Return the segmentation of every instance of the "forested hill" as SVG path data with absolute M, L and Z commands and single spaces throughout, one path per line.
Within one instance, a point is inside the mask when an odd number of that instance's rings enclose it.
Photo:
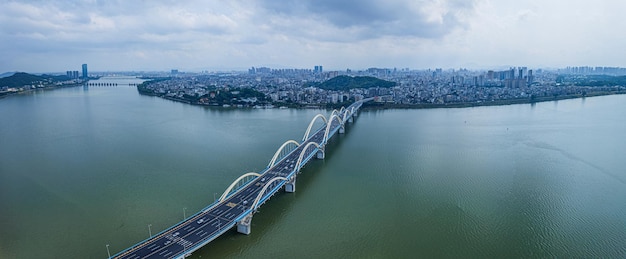
M 18 72 L 8 77 L 0 78 L 0 87 L 11 87 L 9 88 L 17 87 L 21 87 L 25 85 L 32 85 L 49 83 L 58 81 L 67 80 L 67 76 L 59 76 L 43 75 L 39 76 L 22 72 Z
M 341 75 L 343 76 L 338 76 L 321 83 L 317 87 L 321 89 L 327 90 L 340 91 L 347 90 L 355 88 L 371 88 L 375 87 L 388 88 L 393 87 L 397 83 L 379 79 L 374 77 L 364 76 L 358 76 L 354 77 Z
M 0 78 L 8 77 L 13 75 L 17 72 L 7 72 L 0 74 Z

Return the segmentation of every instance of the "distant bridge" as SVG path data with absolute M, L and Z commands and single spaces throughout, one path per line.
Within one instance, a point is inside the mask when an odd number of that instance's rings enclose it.
M 103 82 L 89 82 L 85 84 L 88 86 L 102 86 L 106 87 L 123 86 L 136 86 L 140 84 L 138 83 L 121 83 Z
M 343 134 L 345 130 L 345 124 L 352 121 L 363 103 L 374 98 L 369 98 L 354 103 L 346 108 L 342 107 L 339 111 L 334 109 L 328 118 L 320 114 L 316 115 L 309 124 L 301 142 L 289 140 L 280 146 L 263 171 L 246 173 L 237 178 L 214 203 L 171 227 L 114 255 L 113 258 L 183 258 L 207 244 L 232 228 L 236 226 L 238 232 L 245 234 L 251 234 L 251 221 L 258 208 L 284 187 L 285 192 L 295 192 L 297 176 L 302 168 L 314 157 L 318 159 L 325 159 L 325 147 L 329 139 L 337 133 Z M 314 131 L 313 126 L 321 120 L 324 125 Z

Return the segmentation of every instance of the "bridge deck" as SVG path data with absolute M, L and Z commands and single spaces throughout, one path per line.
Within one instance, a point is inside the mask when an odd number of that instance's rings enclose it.
M 217 202 L 171 227 L 113 256 L 113 258 L 126 258 L 130 259 L 143 258 L 180 258 L 200 248 L 210 242 L 236 225 L 236 223 L 254 211 L 250 206 L 268 182 L 275 177 L 283 177 L 288 179 L 299 172 L 295 171 L 298 158 L 308 143 L 315 142 L 322 146 L 326 144 L 324 138 L 326 125 L 318 130 L 297 148 L 288 154 L 273 166 L 262 172 L 260 176 L 251 181 L 243 187 L 231 194 L 221 202 Z M 274 181 L 259 202 L 259 206 L 280 190 L 285 185 L 286 181 Z M 316 148 L 308 148 L 303 158 L 302 165 L 306 164 L 320 149 Z M 338 131 L 341 125 L 337 120 L 330 120 L 331 126 L 328 136 L 328 140 Z M 362 102 L 356 102 L 347 108 L 355 107 L 357 111 Z

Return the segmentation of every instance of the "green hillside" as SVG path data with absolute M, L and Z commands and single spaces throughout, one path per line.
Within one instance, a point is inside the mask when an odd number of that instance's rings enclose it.
M 42 77 L 22 72 L 18 72 L 11 76 L 3 78 L 0 78 L 0 87 L 8 86 L 9 87 L 21 87 L 25 85 L 28 85 L 37 84 L 40 82 L 47 81 Z
M 68 80 L 68 78 L 64 75 L 60 76 L 44 75 L 39 76 L 22 72 L 18 72 L 13 75 L 8 77 L 0 78 L 0 87 L 4 87 L 17 88 L 21 87 L 25 85 L 37 85 L 42 84 L 46 85 L 54 82 Z
M 347 90 L 355 88 L 371 88 L 375 87 L 388 88 L 393 87 L 397 83 L 379 79 L 374 77 L 364 76 L 358 76 L 354 77 L 348 76 L 338 76 L 321 83 L 317 87 L 321 89 L 328 90 L 340 91 Z

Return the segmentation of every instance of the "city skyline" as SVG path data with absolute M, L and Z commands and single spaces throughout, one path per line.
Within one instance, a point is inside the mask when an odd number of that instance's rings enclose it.
M 626 3 L 618 1 L 556 1 L 548 2 L 527 0 L 505 3 L 486 0 L 460 1 L 343 1 L 339 3 L 328 1 L 290 1 L 284 2 L 260 1 L 253 3 L 230 1 L 226 3 L 190 1 L 184 2 L 152 1 L 148 3 L 114 2 L 76 2 L 55 0 L 24 3 L 15 1 L 0 2 L 0 37 L 5 43 L 0 46 L 0 53 L 4 58 L 0 71 L 59 72 L 75 69 L 86 62 L 92 71 L 168 71 L 172 69 L 187 71 L 245 70 L 252 66 L 265 66 L 279 68 L 311 68 L 322 64 L 326 70 L 364 69 L 370 67 L 392 67 L 418 69 L 443 68 L 495 69 L 521 65 L 539 68 L 552 68 L 572 66 L 606 66 L 623 67 L 625 36 L 610 32 L 610 28 L 622 28 L 626 23 L 619 16 Z

